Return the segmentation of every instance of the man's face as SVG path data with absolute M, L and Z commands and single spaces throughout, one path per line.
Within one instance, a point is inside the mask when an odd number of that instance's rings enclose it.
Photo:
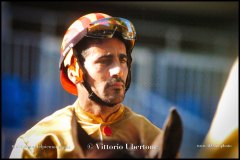
M 90 85 L 93 91 L 103 100 L 107 102 L 116 104 L 122 102 L 124 98 L 125 94 L 125 84 L 127 77 L 128 73 L 127 60 L 126 48 L 123 42 L 115 38 L 106 39 L 99 43 L 92 43 L 85 53 L 85 61 L 84 65 L 89 75 L 87 78 Z

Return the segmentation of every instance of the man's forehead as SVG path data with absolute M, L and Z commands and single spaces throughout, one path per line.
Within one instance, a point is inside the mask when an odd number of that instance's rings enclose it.
M 117 56 L 121 54 L 122 55 L 127 55 L 126 52 L 125 48 L 121 48 L 113 46 L 105 47 L 107 46 L 96 45 L 92 44 L 94 45 L 90 46 L 86 51 L 85 49 L 86 55 L 87 56 L 95 57 L 98 58 L 96 57 L 107 56 Z

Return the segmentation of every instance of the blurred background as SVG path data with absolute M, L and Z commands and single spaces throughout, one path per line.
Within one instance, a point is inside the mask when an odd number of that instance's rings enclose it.
M 238 1 L 222 2 L 147 2 L 144 1 L 134 2 L 51 2 L 5 2 L 1 1 L 2 23 L 1 31 L 2 35 L 1 53 L 2 123 L 1 150 L 2 158 L 8 158 L 17 138 L 41 119 L 70 104 L 74 103 L 76 97 L 65 92 L 61 86 L 59 79 L 59 71 L 58 66 L 60 46 L 64 34 L 69 25 L 79 17 L 85 14 L 93 12 L 100 12 L 129 19 L 135 25 L 137 33 L 136 46 L 133 51 L 132 83 L 127 93 L 124 103 L 136 112 L 145 116 L 153 123 L 161 128 L 168 114 L 169 108 L 176 107 L 182 117 L 184 128 L 184 135 L 180 153 L 180 158 L 194 158 L 199 149 L 197 145 L 201 144 L 209 128 L 231 67 L 239 52 L 238 47 Z

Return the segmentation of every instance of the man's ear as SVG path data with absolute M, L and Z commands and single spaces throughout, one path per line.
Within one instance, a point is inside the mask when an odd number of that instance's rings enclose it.
M 80 82 L 83 82 L 83 73 L 77 62 L 77 60 L 78 59 L 74 58 L 73 63 L 68 67 L 67 71 L 69 80 L 71 80 L 72 83 L 76 84 Z

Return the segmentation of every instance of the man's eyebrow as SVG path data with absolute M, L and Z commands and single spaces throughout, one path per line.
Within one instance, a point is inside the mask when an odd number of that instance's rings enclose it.
M 98 59 L 102 59 L 107 58 L 108 59 L 113 58 L 113 55 L 112 54 L 108 54 L 106 55 L 102 55 L 97 58 Z
M 119 58 L 123 59 L 124 58 L 128 59 L 127 58 L 127 55 L 122 53 L 120 53 L 119 56 Z
M 106 59 L 111 59 L 115 56 L 112 54 L 105 54 L 107 55 L 102 55 L 97 58 L 97 60 Z M 122 59 L 126 58 L 127 60 L 127 55 L 123 53 L 121 53 L 117 56 L 121 59 Z

